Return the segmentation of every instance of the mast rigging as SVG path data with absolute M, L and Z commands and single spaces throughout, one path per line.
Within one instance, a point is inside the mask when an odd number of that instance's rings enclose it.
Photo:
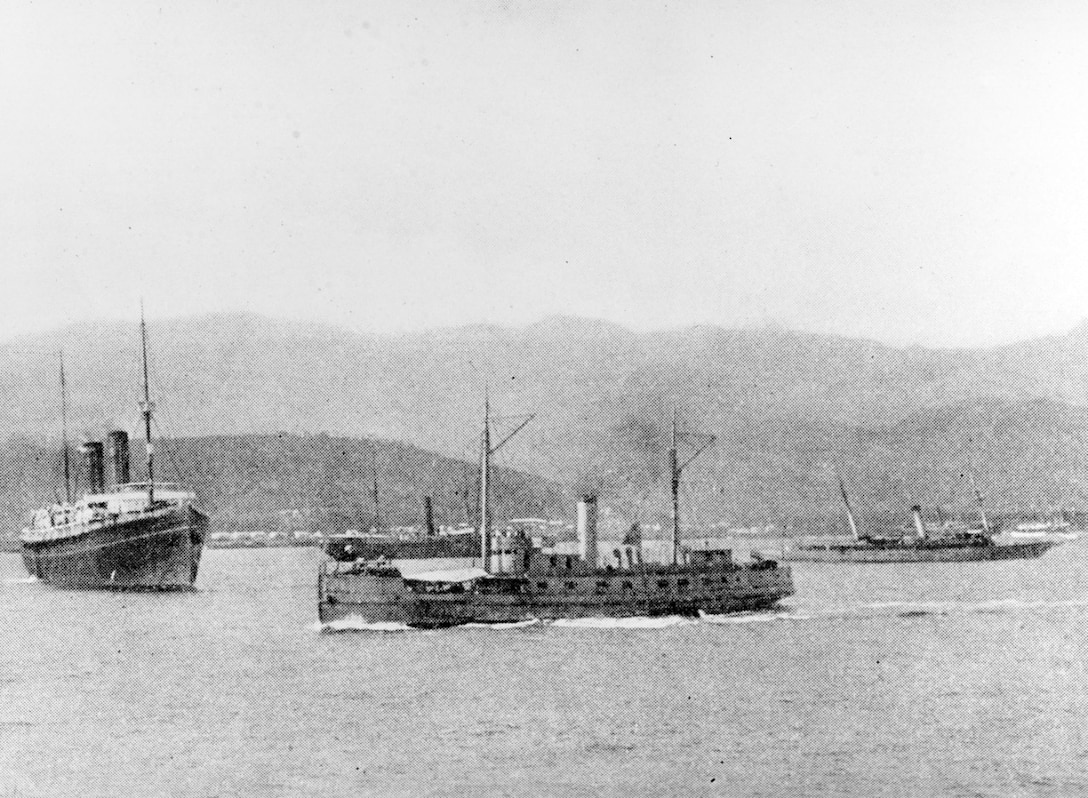
M 67 434 L 67 410 L 66 387 L 63 350 L 60 350 L 60 378 L 62 421 L 62 437 L 65 495 L 66 504 L 72 502 L 70 456 Z
M 850 529 L 855 541 L 860 541 L 860 536 L 853 512 L 850 504 L 843 479 L 841 475 L 837 475 L 839 483 L 840 491 L 847 513 Z
M 375 530 L 380 530 L 381 526 L 378 479 L 376 466 L 377 452 L 376 444 L 372 441 L 371 448 L 372 493 L 374 508 L 374 522 Z
M 148 359 L 146 325 L 142 301 L 141 303 L 141 334 L 143 377 L 143 399 L 139 404 L 144 419 L 147 467 L 147 489 L 149 506 L 154 506 L 154 470 L 153 463 L 154 459 L 151 420 L 154 407 L 150 399 L 149 392 Z
M 485 402 L 484 429 L 481 446 L 480 532 L 481 544 L 481 560 L 483 569 L 488 571 L 491 535 L 491 510 L 490 503 L 491 481 L 490 474 L 493 455 L 535 418 L 535 414 L 531 414 L 495 445 L 491 445 L 490 416 L 490 404 L 488 391 L 485 387 Z
M 681 477 L 684 469 L 703 452 L 715 443 L 717 439 L 715 435 L 698 435 L 705 439 L 686 460 L 681 463 L 679 459 L 678 448 L 680 439 L 694 436 L 690 433 L 682 433 L 678 431 L 678 410 L 673 410 L 671 444 L 669 451 L 669 458 L 671 482 L 672 512 L 672 565 L 680 565 L 681 536 L 680 525 L 679 490 Z

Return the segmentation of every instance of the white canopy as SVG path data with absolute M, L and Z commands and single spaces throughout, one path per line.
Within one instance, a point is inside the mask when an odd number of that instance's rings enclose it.
M 423 572 L 407 575 L 403 578 L 412 581 L 458 583 L 473 581 L 487 575 L 486 571 L 478 567 Z

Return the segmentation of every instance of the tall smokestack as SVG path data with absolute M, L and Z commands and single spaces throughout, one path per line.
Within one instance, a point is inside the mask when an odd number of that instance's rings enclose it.
M 424 502 L 425 518 L 427 534 L 432 537 L 436 535 L 437 533 L 434 520 L 432 497 L 428 496 L 424 496 Z
M 130 455 L 129 440 L 127 432 L 123 430 L 115 430 L 110 432 L 108 436 L 111 462 L 113 466 L 114 485 L 123 485 L 130 482 Z
M 81 449 L 85 460 L 89 483 L 89 493 L 102 493 L 104 489 L 104 467 L 103 454 L 104 450 L 103 443 L 99 441 L 90 441 L 82 444 Z
M 597 567 L 597 496 L 593 494 L 585 494 L 578 503 L 577 526 L 580 558 L 593 568 Z
M 912 508 L 912 513 L 914 525 L 919 538 L 924 539 L 928 536 L 927 535 L 921 513 L 921 507 L 915 504 Z

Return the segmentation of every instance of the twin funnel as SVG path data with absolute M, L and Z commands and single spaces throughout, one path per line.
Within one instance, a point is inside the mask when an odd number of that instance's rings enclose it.
M 128 484 L 131 480 L 129 439 L 126 431 L 115 430 L 108 433 L 109 451 L 112 468 L 113 486 Z M 83 455 L 88 482 L 88 492 L 93 494 L 104 492 L 106 487 L 105 458 L 105 449 L 102 441 L 89 441 L 82 444 L 80 448 Z

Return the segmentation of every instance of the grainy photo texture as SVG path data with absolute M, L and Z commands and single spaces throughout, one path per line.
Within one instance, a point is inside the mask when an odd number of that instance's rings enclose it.
M 1088 793 L 1088 553 L 1088 212 L 1087 9 L 1073 2 L 479 2 L 12 0 L 0 7 L 0 761 L 0 798 L 395 796 L 1064 796 Z

